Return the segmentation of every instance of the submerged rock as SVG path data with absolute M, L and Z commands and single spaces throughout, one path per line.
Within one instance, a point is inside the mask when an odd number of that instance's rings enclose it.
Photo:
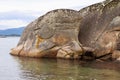
M 11 54 L 14 55 L 32 57 L 46 57 L 55 58 L 74 59 L 89 59 L 87 60 L 100 59 L 104 60 L 113 59 L 118 59 L 120 56 L 119 53 L 120 49 L 120 41 L 119 37 L 120 29 L 120 0 L 106 0 L 106 1 L 92 5 L 82 9 L 83 10 L 78 11 L 67 9 L 60 9 L 51 11 L 44 15 L 40 17 L 28 25 L 25 29 L 17 46 L 11 50 Z M 119 56 L 115 57 L 117 55 L 119 55 Z

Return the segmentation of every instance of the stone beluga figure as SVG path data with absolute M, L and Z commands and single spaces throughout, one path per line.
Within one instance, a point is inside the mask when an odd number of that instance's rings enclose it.
M 120 0 L 106 0 L 106 1 L 89 6 L 78 11 L 67 9 L 59 9 L 51 11 L 40 17 L 34 21 L 29 24 L 25 29 L 17 46 L 11 50 L 11 54 L 14 55 L 30 57 L 44 57 L 55 58 L 74 59 L 86 59 L 90 60 L 99 59 L 103 60 L 114 59 L 119 59 L 120 57 L 120 45 L 119 47 L 120 41 L 119 37 L 120 35 Z

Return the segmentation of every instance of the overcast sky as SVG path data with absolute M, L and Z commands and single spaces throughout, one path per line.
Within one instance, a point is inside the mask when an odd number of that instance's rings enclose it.
M 64 8 L 71 9 L 80 10 L 82 8 L 95 3 L 100 2 L 105 0 L 0 0 L 0 29 L 15 28 L 25 26 L 27 25 L 32 21 L 38 17 L 42 15 L 51 10 Z

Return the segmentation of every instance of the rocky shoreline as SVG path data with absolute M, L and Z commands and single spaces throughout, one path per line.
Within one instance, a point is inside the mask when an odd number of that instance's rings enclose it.
M 71 59 L 90 60 L 97 60 L 97 59 L 105 61 L 106 60 L 120 60 L 120 0 L 106 0 L 106 1 L 89 6 L 78 11 L 73 10 L 69 9 L 59 9 L 51 11 L 40 17 L 34 21 L 29 24 L 25 29 L 18 44 L 15 48 L 11 49 L 11 54 L 13 55 L 31 57 L 35 57 L 40 58 L 44 57 L 49 58 L 54 58 Z

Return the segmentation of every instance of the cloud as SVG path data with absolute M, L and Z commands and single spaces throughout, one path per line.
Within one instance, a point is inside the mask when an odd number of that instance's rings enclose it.
M 28 23 L 24 21 L 20 20 L 0 20 L 0 26 L 1 24 L 0 28 L 3 29 L 5 29 L 2 27 L 4 27 L 7 28 L 5 27 L 10 28 L 15 28 L 17 25 L 17 27 L 21 27 L 27 25 Z
M 98 2 L 103 1 L 105 0 L 23 0 L 25 1 L 21 0 L 1 0 L 0 3 L 0 29 L 7 28 L 25 26 L 31 22 L 32 21 L 33 21 L 40 16 L 51 10 L 63 8 L 64 9 L 66 8 L 69 9 L 67 8 L 72 9 L 79 10 L 84 7 L 95 3 Z
M 0 30 L 3 30 L 7 28 L 11 28 L 9 26 L 1 25 L 0 26 Z
M 31 21 L 33 21 L 37 18 L 42 15 L 42 12 L 38 12 L 26 11 L 21 12 L 23 11 L 10 11 L 8 12 L 1 12 L 0 15 L 0 29 L 11 28 L 19 27 L 28 25 Z
M 30 21 L 36 18 L 37 17 L 39 17 L 35 15 L 39 14 L 40 17 L 41 13 L 39 12 L 29 12 L 31 11 L 26 12 L 22 11 L 24 12 L 20 11 L 10 11 L 8 12 L 1 12 L 0 15 L 0 20 L 14 20 L 12 19 L 21 20 Z
M 97 2 L 103 1 L 105 0 L 23 0 L 25 1 L 21 0 L 1 0 L 0 3 L 0 12 L 3 11 L 8 11 L 19 10 L 23 11 L 27 10 L 38 11 L 47 11 L 60 8 L 67 8 L 77 6 L 82 6 L 87 5 L 85 6 L 93 4 Z

